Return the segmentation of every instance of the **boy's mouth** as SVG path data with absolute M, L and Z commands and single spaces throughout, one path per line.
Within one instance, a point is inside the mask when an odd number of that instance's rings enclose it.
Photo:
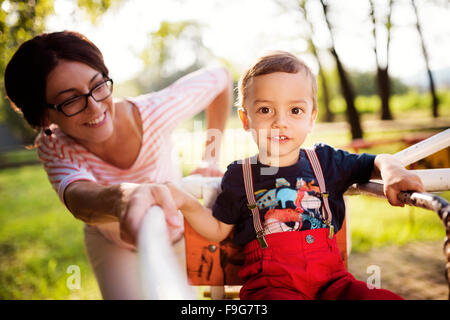
M 279 135 L 275 136 L 272 136 L 270 139 L 270 140 L 275 142 L 282 143 L 287 142 L 290 138 L 288 136 L 284 135 Z

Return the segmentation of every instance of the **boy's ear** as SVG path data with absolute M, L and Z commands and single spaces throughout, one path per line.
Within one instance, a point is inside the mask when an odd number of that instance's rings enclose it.
M 310 130 L 309 131 L 311 132 L 314 126 L 315 122 L 317 118 L 318 112 L 317 110 L 313 110 L 311 116 Z
M 248 130 L 248 119 L 246 113 L 246 112 L 243 108 L 239 108 L 238 110 L 238 114 L 243 126 L 245 130 Z

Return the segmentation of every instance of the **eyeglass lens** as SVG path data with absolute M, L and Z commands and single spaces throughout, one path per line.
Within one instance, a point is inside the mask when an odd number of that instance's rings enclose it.
M 96 87 L 88 94 L 79 96 L 64 103 L 60 107 L 62 112 L 67 116 L 74 115 L 82 111 L 86 108 L 88 104 L 88 99 L 90 95 L 96 102 L 100 102 L 109 97 L 112 92 L 112 81 L 108 80 Z

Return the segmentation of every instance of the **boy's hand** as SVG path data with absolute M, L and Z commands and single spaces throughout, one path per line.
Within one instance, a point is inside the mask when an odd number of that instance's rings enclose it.
M 190 175 L 193 175 L 197 174 L 201 175 L 205 177 L 222 177 L 223 175 L 223 171 L 218 168 L 217 164 L 213 163 L 202 162 L 199 167 L 190 173 Z
M 402 202 L 398 200 L 398 194 L 402 191 L 409 191 L 424 192 L 425 190 L 421 179 L 414 173 L 405 169 L 399 160 L 390 155 L 385 154 L 381 154 L 376 156 L 374 172 L 376 169 L 383 180 L 384 188 L 384 193 L 391 205 L 404 207 Z

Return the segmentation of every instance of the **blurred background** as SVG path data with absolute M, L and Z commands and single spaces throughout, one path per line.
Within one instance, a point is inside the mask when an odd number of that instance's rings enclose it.
M 307 147 L 321 141 L 353 152 L 394 153 L 450 126 L 450 4 L 448 0 L 303 0 L 159 0 L 26 0 L 20 1 L 0 0 L 0 299 L 99 299 L 100 295 L 93 275 L 85 256 L 82 233 L 83 223 L 74 219 L 59 201 L 38 161 L 34 150 L 27 149 L 36 135 L 12 109 L 5 97 L 3 75 L 7 62 L 21 43 L 42 32 L 73 30 L 83 33 L 100 48 L 115 84 L 115 98 L 134 96 L 162 89 L 183 75 L 203 67 L 222 65 L 229 69 L 236 84 L 243 69 L 266 51 L 276 49 L 291 51 L 303 59 L 317 76 L 319 87 L 319 120 L 306 143 Z M 399 262 L 394 266 L 383 266 L 382 286 L 411 298 L 422 299 L 445 299 L 448 292 L 443 272 L 442 241 L 445 233 L 440 221 L 434 213 L 414 208 L 391 208 L 385 200 L 356 196 L 348 199 L 352 240 L 352 253 L 350 264 L 363 280 L 367 266 L 387 260 Z M 181 125 L 173 136 L 174 158 L 179 159 L 185 176 L 200 163 L 204 139 L 204 115 L 200 114 Z M 234 107 L 225 136 L 220 165 L 224 169 L 228 163 L 256 151 L 255 146 L 241 127 Z M 450 150 L 446 149 L 411 168 L 430 168 L 449 167 Z M 79 266 L 81 271 L 81 289 L 68 289 L 68 267 L 72 265 Z M 396 249 L 412 247 L 408 254 L 402 259 Z M 409 266 L 402 282 L 398 269 L 405 265 Z M 386 280 L 395 269 L 394 281 Z M 360 257 L 363 264 L 351 263 Z M 375 251 L 386 256 L 371 256 Z M 450 199 L 448 191 L 441 196 Z M 432 279 L 423 284 L 419 279 Z

